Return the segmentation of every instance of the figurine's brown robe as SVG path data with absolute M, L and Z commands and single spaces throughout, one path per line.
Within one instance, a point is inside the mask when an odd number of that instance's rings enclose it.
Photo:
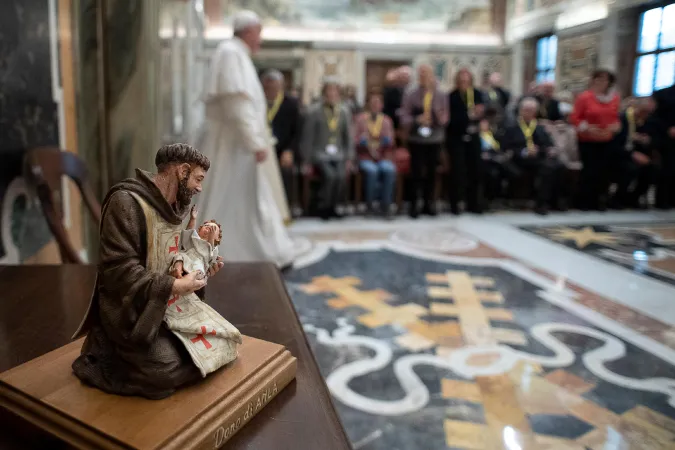
M 170 395 L 180 386 L 203 378 L 183 346 L 167 328 L 163 321 L 174 279 L 167 274 L 148 271 L 145 267 L 147 249 L 145 217 L 142 208 L 129 192 L 137 193 L 168 222 L 175 225 L 181 223 L 186 211 L 175 212 L 146 172 L 137 170 L 136 178 L 124 180 L 111 189 L 104 200 L 100 234 L 100 257 L 96 285 L 88 313 L 76 336 L 90 329 L 81 354 L 72 365 L 74 372 L 82 381 L 109 393 L 124 395 L 140 395 L 151 398 L 162 398 Z

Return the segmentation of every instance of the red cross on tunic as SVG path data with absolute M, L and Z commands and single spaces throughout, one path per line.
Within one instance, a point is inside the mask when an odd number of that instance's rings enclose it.
M 179 239 L 178 235 L 174 237 L 175 241 L 175 246 L 170 246 L 169 249 L 169 253 L 177 253 L 179 249 L 178 243 Z
M 177 295 L 175 296 L 169 300 L 168 305 L 169 306 L 173 305 L 179 298 L 179 296 Z M 176 307 L 177 312 L 182 312 L 182 310 L 178 305 L 174 306 Z
M 195 338 L 191 339 L 191 342 L 196 343 L 201 341 L 204 345 L 207 350 L 211 348 L 212 346 L 210 343 L 204 336 L 206 334 L 216 335 L 216 331 L 212 329 L 212 331 L 207 333 L 206 328 L 205 326 L 201 326 L 201 329 L 202 333 L 197 335 Z

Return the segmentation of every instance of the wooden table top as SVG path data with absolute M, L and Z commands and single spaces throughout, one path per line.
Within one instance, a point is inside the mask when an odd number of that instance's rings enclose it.
M 319 371 L 285 287 L 275 267 L 264 263 L 245 264 L 227 264 L 221 272 L 211 280 L 207 288 L 207 301 L 244 334 L 285 345 L 298 360 L 296 380 L 285 389 L 227 443 L 226 449 L 271 449 L 350 449 L 349 442 L 332 403 L 330 395 Z M 0 373 L 68 343 L 84 315 L 95 280 L 94 266 L 61 265 L 57 266 L 0 266 L 0 303 L 4 310 L 0 317 Z M 31 427 L 0 408 L 0 448 L 15 449 L 48 448 L 55 449 L 67 447 Z

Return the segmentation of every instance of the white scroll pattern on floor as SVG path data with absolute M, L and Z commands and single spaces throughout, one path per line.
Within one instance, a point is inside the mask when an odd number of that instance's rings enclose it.
M 412 368 L 419 365 L 427 365 L 449 370 L 467 379 L 482 376 L 498 375 L 508 372 L 521 360 L 539 364 L 548 368 L 560 368 L 567 367 L 574 363 L 577 357 L 571 349 L 552 334 L 558 332 L 577 334 L 597 339 L 603 342 L 601 346 L 581 355 L 584 366 L 602 380 L 624 388 L 642 391 L 661 393 L 668 396 L 668 403 L 675 408 L 675 378 L 654 378 L 636 379 L 617 374 L 606 367 L 606 363 L 610 363 L 626 356 L 626 347 L 624 343 L 612 335 L 584 326 L 559 323 L 546 323 L 535 325 L 531 330 L 531 336 L 555 354 L 551 357 L 536 355 L 516 350 L 506 345 L 483 346 L 468 346 L 453 351 L 448 358 L 429 354 L 412 354 L 401 357 L 393 362 L 394 374 L 406 395 L 401 399 L 392 401 L 375 399 L 359 394 L 350 388 L 349 383 L 355 378 L 379 371 L 392 363 L 393 351 L 387 342 L 375 338 L 353 334 L 355 328 L 342 317 L 338 321 L 338 327 L 331 335 L 328 331 L 309 325 L 305 325 L 305 331 L 316 334 L 319 343 L 330 347 L 351 346 L 367 347 L 375 353 L 372 358 L 359 360 L 343 365 L 328 375 L 326 380 L 332 394 L 341 402 L 353 408 L 370 414 L 396 416 L 413 413 L 426 407 L 430 398 L 429 390 Z M 478 367 L 467 364 L 471 356 L 497 353 L 500 358 L 490 364 Z

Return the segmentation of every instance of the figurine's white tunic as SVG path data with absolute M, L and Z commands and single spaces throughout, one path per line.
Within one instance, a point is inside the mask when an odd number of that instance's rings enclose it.
M 194 363 L 199 369 L 202 375 L 205 376 L 237 358 L 237 344 L 241 342 L 241 333 L 207 304 L 203 302 L 194 293 L 185 296 L 168 298 L 164 321 L 167 326 L 186 347 Z M 146 266 L 148 270 L 161 273 L 168 273 L 172 263 L 180 248 L 180 238 L 182 231 L 182 224 L 174 225 L 167 222 L 136 193 L 131 194 L 143 209 L 147 228 L 148 246 Z

